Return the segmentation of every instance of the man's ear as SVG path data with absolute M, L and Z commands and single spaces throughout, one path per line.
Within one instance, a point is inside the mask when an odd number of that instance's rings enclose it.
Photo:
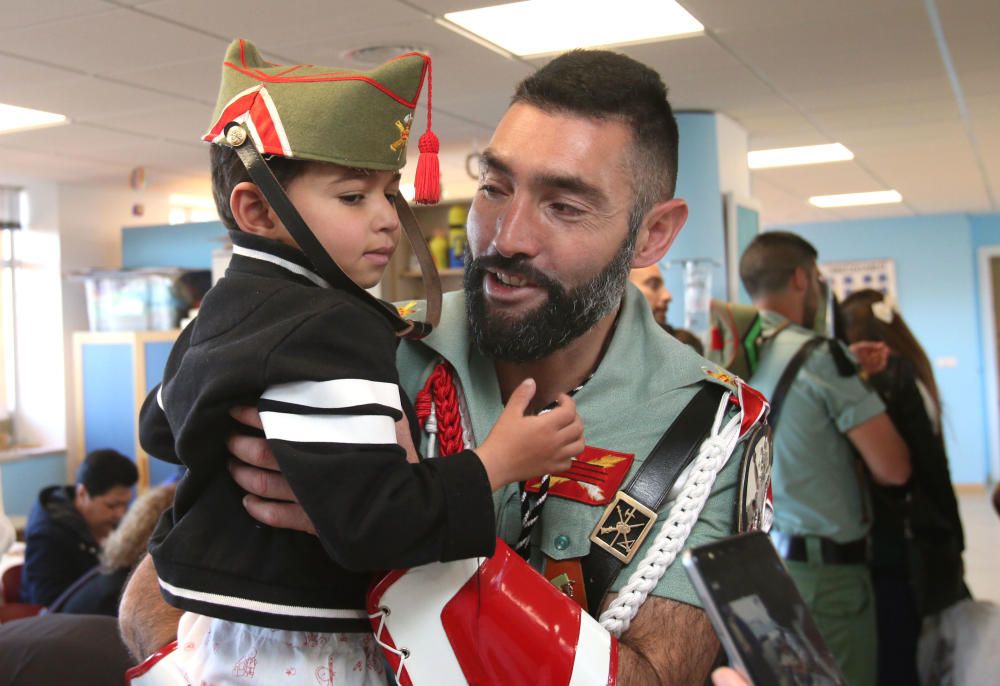
M 809 275 L 803 267 L 795 267 L 789 280 L 789 287 L 795 291 L 804 291 L 808 287 L 809 281 Z
M 270 205 L 257 185 L 248 181 L 238 183 L 233 189 L 230 198 L 230 208 L 235 221 L 241 230 L 247 233 L 273 238 L 278 225 Z
M 649 211 L 644 219 L 638 235 L 631 265 L 632 268 L 641 268 L 659 262 L 668 251 L 688 217 L 688 207 L 685 199 L 675 198 L 657 204 Z

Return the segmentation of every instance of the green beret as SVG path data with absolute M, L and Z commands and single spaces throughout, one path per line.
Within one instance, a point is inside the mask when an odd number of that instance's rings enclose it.
M 255 46 L 239 38 L 229 46 L 223 65 L 221 84 L 211 128 L 202 138 L 207 141 L 226 145 L 224 129 L 231 122 L 243 123 L 260 153 L 376 170 L 399 170 L 405 165 L 407 144 L 414 111 L 425 77 L 430 68 L 430 57 L 419 53 L 401 55 L 368 72 L 311 65 L 277 65 L 264 60 Z

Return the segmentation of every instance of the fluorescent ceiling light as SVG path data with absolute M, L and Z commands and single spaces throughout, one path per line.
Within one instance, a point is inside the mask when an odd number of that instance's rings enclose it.
M 514 54 L 524 57 L 557 53 L 576 48 L 632 44 L 701 34 L 705 27 L 674 0 L 529 0 L 444 14 L 445 20 Z
M 750 169 L 757 169 L 818 164 L 850 160 L 854 158 L 854 154 L 841 143 L 770 149 L 752 151 L 748 153 L 748 165 Z
M 882 191 L 819 196 L 809 197 L 809 203 L 817 207 L 824 208 L 870 205 L 889 204 L 902 202 L 902 195 L 894 190 Z
M 0 103 L 0 133 L 7 133 L 59 125 L 68 123 L 68 119 L 63 115 Z

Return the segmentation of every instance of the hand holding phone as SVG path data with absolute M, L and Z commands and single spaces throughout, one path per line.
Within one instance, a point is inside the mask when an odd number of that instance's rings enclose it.
M 755 532 L 725 539 L 685 551 L 682 561 L 733 667 L 757 686 L 848 686 L 791 578 L 766 534 Z

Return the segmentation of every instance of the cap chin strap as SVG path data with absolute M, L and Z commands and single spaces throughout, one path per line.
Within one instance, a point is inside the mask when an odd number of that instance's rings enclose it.
M 426 321 L 402 319 L 394 307 L 374 297 L 348 277 L 323 247 L 299 214 L 248 135 L 230 135 L 231 129 L 237 128 L 246 134 L 246 129 L 233 121 L 225 129 L 227 143 L 234 149 L 247 170 L 252 180 L 260 189 L 290 234 L 321 276 L 333 286 L 348 292 L 373 306 L 386 317 L 398 336 L 419 339 L 430 333 L 440 320 L 442 291 L 439 277 L 416 219 L 410 207 L 400 195 L 396 194 L 395 205 L 401 222 L 420 267 L 426 294 Z

